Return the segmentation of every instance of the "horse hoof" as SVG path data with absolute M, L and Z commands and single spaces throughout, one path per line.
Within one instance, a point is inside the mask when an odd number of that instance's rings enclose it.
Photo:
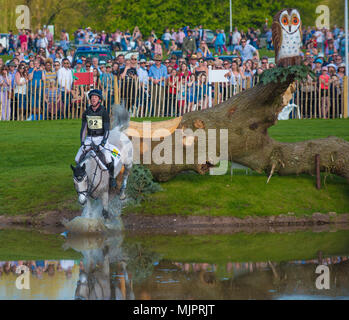
M 126 199 L 126 195 L 125 192 L 121 192 L 120 196 L 120 200 L 125 200 Z
M 107 210 L 103 209 L 102 214 L 105 220 L 107 220 L 109 218 L 109 214 Z

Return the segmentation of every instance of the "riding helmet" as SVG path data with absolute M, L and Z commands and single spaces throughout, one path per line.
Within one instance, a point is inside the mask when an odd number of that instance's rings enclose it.
M 99 96 L 98 97 L 102 100 L 103 100 L 103 96 L 102 91 L 97 89 L 92 89 L 94 90 L 89 91 L 88 96 L 90 100 L 93 95 Z

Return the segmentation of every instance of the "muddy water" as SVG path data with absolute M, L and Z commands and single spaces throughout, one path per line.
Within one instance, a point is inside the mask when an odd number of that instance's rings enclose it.
M 0 230 L 0 240 L 2 244 L 0 250 L 0 299 L 193 299 L 349 299 L 349 231 L 344 231 L 315 233 L 311 232 L 299 232 L 279 234 L 264 233 L 252 234 L 243 233 L 226 235 L 181 235 L 175 236 L 131 234 L 117 234 L 107 237 L 66 237 L 21 231 L 17 238 L 25 239 L 25 245 L 10 239 L 16 239 L 16 235 L 7 230 Z M 320 264 L 329 270 L 329 289 L 318 289 L 316 285 L 317 276 L 316 269 Z M 22 264 L 29 268 L 25 278 L 29 289 L 16 287 L 16 268 Z M 25 285 L 23 280 L 18 286 Z

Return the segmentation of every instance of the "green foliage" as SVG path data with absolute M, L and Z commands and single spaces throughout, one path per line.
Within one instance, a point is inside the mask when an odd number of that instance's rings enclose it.
M 30 7 L 32 29 L 38 29 L 47 24 L 54 24 L 56 29 L 56 38 L 60 37 L 59 32 L 64 29 L 71 33 L 81 26 L 90 26 L 99 30 L 105 30 L 112 33 L 117 29 L 124 30 L 128 28 L 131 32 L 135 26 L 139 26 L 142 33 L 147 36 L 153 28 L 160 37 L 165 27 L 178 28 L 188 25 L 194 27 L 202 24 L 205 28 L 229 30 L 229 1 L 223 0 L 202 1 L 198 0 L 174 0 L 170 1 L 160 0 L 119 0 L 115 1 L 109 0 L 27 0 L 26 4 Z M 262 28 L 267 18 L 270 27 L 274 15 L 283 8 L 297 8 L 300 12 L 304 25 L 314 25 L 316 17 L 315 9 L 318 4 L 326 2 L 326 0 L 285 0 L 281 1 L 271 0 L 233 0 L 232 5 L 232 20 L 233 26 L 238 26 L 246 31 L 248 27 Z M 11 29 L 16 30 L 15 26 L 16 18 L 15 9 L 16 5 L 23 4 L 21 0 L 2 0 L 0 15 L 0 32 L 7 32 Z M 344 12 L 338 10 L 339 6 L 332 6 L 336 13 L 336 17 Z M 337 3 L 340 5 L 341 0 L 330 0 Z
M 306 80 L 309 74 L 312 78 L 316 78 L 314 73 L 308 66 L 302 65 L 292 65 L 294 66 L 284 67 L 278 67 L 270 69 L 265 70 L 260 76 L 260 80 L 263 84 L 267 84 L 271 82 L 282 82 L 286 81 L 289 76 L 293 76 L 295 81 L 296 80 L 300 80 L 298 81 Z
M 324 0 L 320 3 L 328 6 L 330 11 L 330 26 L 337 25 L 337 27 L 344 27 L 344 19 L 345 13 L 344 15 L 345 9 L 345 1 L 343 0 Z
M 214 29 L 218 28 L 222 29 L 229 30 L 229 1 L 223 0 L 202 1 L 198 0 L 174 0 L 170 1 L 160 0 L 120 0 L 114 2 L 110 0 L 86 0 L 87 7 L 85 19 L 82 21 L 83 25 L 87 24 L 94 28 L 101 30 L 112 31 L 119 29 L 124 30 L 128 28 L 131 32 L 135 26 L 139 26 L 141 31 L 145 36 L 150 34 L 150 30 L 154 29 L 158 37 L 160 37 L 165 27 L 168 27 L 177 29 L 186 25 L 193 27 L 202 24 L 205 28 Z M 270 27 L 274 15 L 280 10 L 284 8 L 297 8 L 300 12 L 302 19 L 304 25 L 313 25 L 316 17 L 315 9 L 320 0 L 311 1 L 309 0 L 286 0 L 282 1 L 268 0 L 234 0 L 232 6 L 232 20 L 233 26 L 237 26 L 247 31 L 248 27 L 262 28 L 267 18 Z
M 131 173 L 129 177 L 126 191 L 127 195 L 137 203 L 139 203 L 144 200 L 147 194 L 154 193 L 161 190 L 160 184 L 153 182 L 153 177 L 149 169 L 144 167 L 140 165 L 134 165 Z

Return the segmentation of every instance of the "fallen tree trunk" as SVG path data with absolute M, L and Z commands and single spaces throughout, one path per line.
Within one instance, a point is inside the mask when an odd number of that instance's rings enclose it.
M 206 173 L 215 162 L 210 160 L 208 151 L 206 151 L 207 163 L 199 162 L 200 152 L 198 148 L 198 137 L 183 137 L 182 142 L 184 151 L 186 146 L 195 145 L 195 163 L 187 164 L 185 150 L 183 154 L 183 164 L 178 163 L 175 156 L 178 149 L 178 137 L 177 140 L 177 150 L 175 144 L 176 140 L 175 132 L 190 129 L 194 131 L 201 128 L 206 134 L 206 141 L 207 145 L 217 144 L 215 150 L 218 156 L 220 152 L 220 140 L 217 134 L 217 141 L 209 141 L 208 129 L 227 129 L 227 141 L 223 141 L 227 146 L 227 159 L 248 167 L 260 173 L 265 172 L 270 175 L 275 172 L 281 175 L 289 175 L 305 173 L 310 174 L 315 174 L 315 154 L 321 154 L 320 169 L 349 179 L 349 143 L 337 137 L 329 137 L 325 139 L 320 139 L 294 143 L 282 143 L 269 138 L 268 129 L 276 123 L 279 113 L 291 98 L 294 91 L 294 78 L 291 74 L 285 81 L 277 83 L 259 84 L 252 88 L 244 91 L 217 106 L 205 110 L 186 113 L 183 117 L 159 123 L 155 126 L 169 129 L 169 134 L 157 134 L 158 141 L 152 141 L 141 132 L 140 146 L 135 145 L 135 152 L 141 152 L 140 162 L 148 167 L 157 181 L 166 181 L 185 170 L 193 170 L 201 174 Z M 153 160 L 149 162 L 145 161 L 145 153 L 159 149 L 165 140 L 172 142 L 171 153 L 171 163 L 158 164 Z M 134 131 L 136 124 L 131 124 L 128 133 L 131 138 L 135 137 Z M 164 152 L 168 152 L 165 147 Z

